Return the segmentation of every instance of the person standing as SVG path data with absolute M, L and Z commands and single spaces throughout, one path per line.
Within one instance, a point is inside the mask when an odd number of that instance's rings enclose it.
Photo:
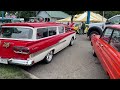
M 84 21 L 83 23 L 82 21 L 81 31 L 82 29 L 82 33 L 84 36 L 85 25 Z
M 81 29 L 82 23 L 80 21 L 78 28 L 78 34 L 81 35 Z

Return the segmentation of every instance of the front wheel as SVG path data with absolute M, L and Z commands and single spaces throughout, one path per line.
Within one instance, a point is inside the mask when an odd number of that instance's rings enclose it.
M 74 41 L 73 37 L 70 42 L 69 46 L 73 46 L 74 42 Z
M 46 56 L 44 59 L 44 62 L 47 64 L 51 62 L 53 58 L 53 51 L 50 51 Z
M 92 52 L 94 57 L 97 57 L 95 52 L 93 48 L 92 47 Z
M 96 31 L 92 31 L 89 36 L 90 41 L 92 36 L 94 34 L 98 35 L 100 34 Z

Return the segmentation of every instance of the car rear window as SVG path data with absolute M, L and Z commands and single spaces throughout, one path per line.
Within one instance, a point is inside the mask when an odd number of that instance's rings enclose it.
M 1 30 L 0 38 L 7 38 L 20 39 L 31 39 L 32 38 L 33 30 L 29 28 L 25 28 L 17 27 L 18 28 L 14 27 L 3 27 Z

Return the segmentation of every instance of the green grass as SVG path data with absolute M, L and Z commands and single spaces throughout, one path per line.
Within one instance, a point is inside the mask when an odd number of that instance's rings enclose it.
M 8 65 L 0 64 L 0 79 L 31 79 L 26 75 L 24 74 L 18 66 L 14 65 Z

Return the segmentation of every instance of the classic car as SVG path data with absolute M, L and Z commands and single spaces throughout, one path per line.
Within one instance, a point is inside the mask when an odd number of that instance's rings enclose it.
M 92 35 L 91 42 L 91 43 L 93 50 L 93 56 L 97 56 L 101 63 L 101 64 L 103 67 L 105 71 L 109 76 L 112 79 L 120 79 L 120 25 L 110 25 L 106 27 L 103 32 L 101 36 L 99 35 Z
M 52 61 L 53 55 L 60 51 L 64 48 L 70 45 L 71 47 L 74 43 L 75 38 L 76 40 L 76 36 L 75 31 L 69 29 L 65 29 L 65 25 L 57 23 L 48 22 L 44 23 L 46 22 L 42 23 L 7 23 L 2 25 L 0 37 L 0 63 L 7 64 L 16 64 L 30 66 L 42 60 L 46 63 L 50 63 Z

